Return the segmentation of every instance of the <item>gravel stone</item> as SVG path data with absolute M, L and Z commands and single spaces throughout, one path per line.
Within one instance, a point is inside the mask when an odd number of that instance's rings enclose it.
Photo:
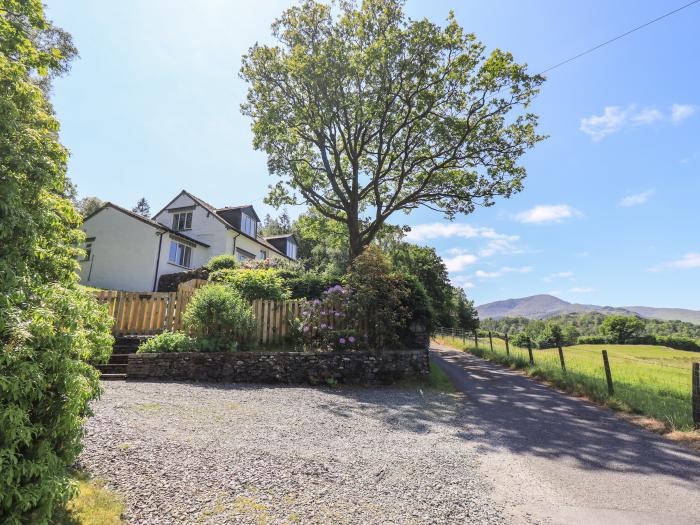
M 93 404 L 95 415 L 88 420 L 79 466 L 106 482 L 107 486 L 126 497 L 125 521 L 132 524 L 304 524 L 505 523 L 503 510 L 489 498 L 490 488 L 478 472 L 477 451 L 464 438 L 460 395 L 425 392 L 418 389 L 276 387 L 272 386 L 130 382 L 106 382 L 102 398 Z

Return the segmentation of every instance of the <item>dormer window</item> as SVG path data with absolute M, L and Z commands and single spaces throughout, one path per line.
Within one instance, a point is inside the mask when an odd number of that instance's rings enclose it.
M 187 230 L 191 229 L 192 225 L 192 211 L 186 212 L 173 213 L 173 230 L 180 231 Z
M 241 213 L 241 230 L 246 234 L 254 238 L 256 237 L 256 222 L 254 218 L 245 213 Z

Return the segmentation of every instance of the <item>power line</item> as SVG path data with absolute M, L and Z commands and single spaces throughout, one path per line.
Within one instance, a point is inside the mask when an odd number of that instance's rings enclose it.
M 568 63 L 592 52 L 602 47 L 614 42 L 639 30 L 663 19 L 691 6 L 700 2 L 700 0 L 695 0 L 643 24 L 615 37 L 587 50 L 548 68 L 539 74 L 543 74 Z

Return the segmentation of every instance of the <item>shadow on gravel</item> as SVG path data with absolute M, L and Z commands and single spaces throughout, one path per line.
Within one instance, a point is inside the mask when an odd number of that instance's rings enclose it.
M 433 353 L 433 358 L 466 397 L 458 424 L 458 434 L 462 439 L 475 443 L 483 450 L 506 449 L 517 454 L 525 454 L 557 460 L 575 460 L 578 468 L 619 472 L 665 475 L 682 482 L 700 483 L 700 456 L 657 435 L 617 418 L 611 411 L 596 406 L 584 400 L 570 397 L 504 367 L 462 352 L 443 350 Z

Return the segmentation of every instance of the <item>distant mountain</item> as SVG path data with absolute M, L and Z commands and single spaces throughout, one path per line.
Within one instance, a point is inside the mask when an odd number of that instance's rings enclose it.
M 479 317 L 483 319 L 490 318 L 497 319 L 505 317 L 523 317 L 533 319 L 543 319 L 569 313 L 598 312 L 605 314 L 638 315 L 642 317 L 666 320 L 677 320 L 700 324 L 700 311 L 683 309 L 642 307 L 638 306 L 624 307 L 612 307 L 571 303 L 550 295 L 541 294 L 522 298 L 503 300 L 477 306 Z

